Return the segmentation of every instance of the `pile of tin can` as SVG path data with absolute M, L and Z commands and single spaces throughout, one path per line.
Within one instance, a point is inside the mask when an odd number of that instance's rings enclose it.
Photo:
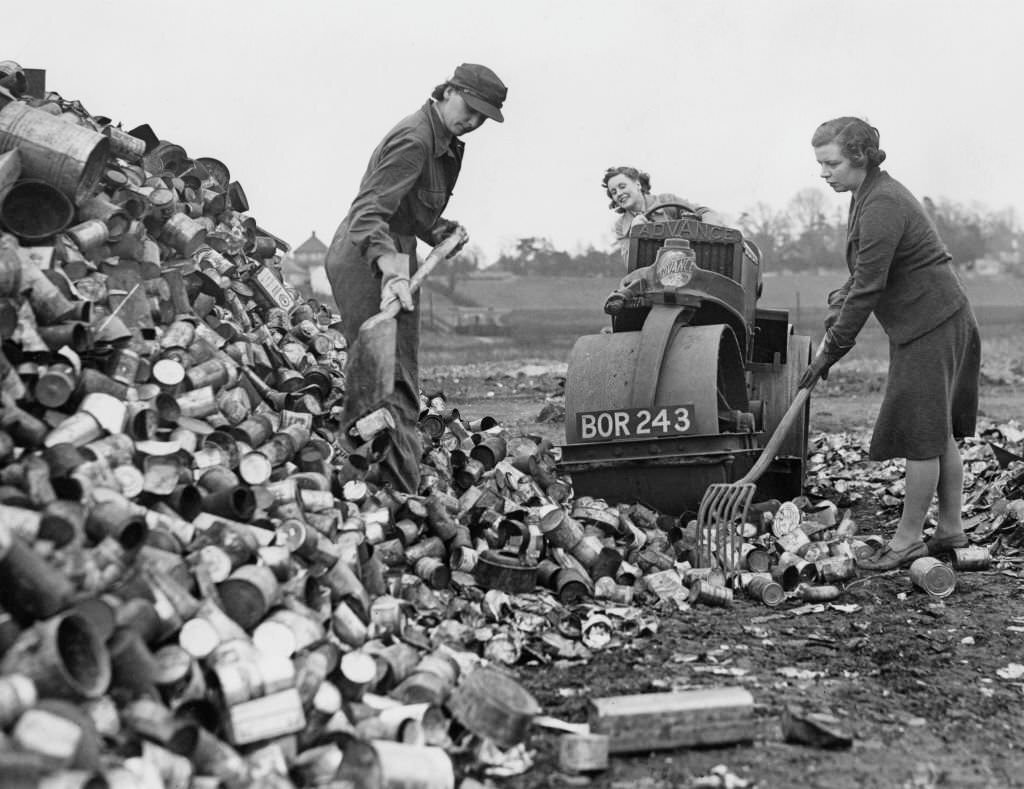
M 0 63 L 0 283 L 0 744 L 0 776 L 11 787 L 454 786 L 455 775 L 505 760 L 528 766 L 522 747 L 539 706 L 503 668 L 527 659 L 580 658 L 619 640 L 657 631 L 656 611 L 731 605 L 734 589 L 770 606 L 796 593 L 815 600 L 809 572 L 829 583 L 850 578 L 860 543 L 835 508 L 777 502 L 754 513 L 741 553 L 714 567 L 694 567 L 695 526 L 637 504 L 613 505 L 596 498 L 574 497 L 551 442 L 508 433 L 493 417 L 466 418 L 439 393 L 423 395 L 419 425 L 424 447 L 420 491 L 404 495 L 380 483 L 379 464 L 389 450 L 394 421 L 377 411 L 341 431 L 347 349 L 335 314 L 295 293 L 282 280 L 279 263 L 288 246 L 253 220 L 242 186 L 213 157 L 192 157 L 145 125 L 129 131 L 54 93 L 30 93 L 15 64 Z

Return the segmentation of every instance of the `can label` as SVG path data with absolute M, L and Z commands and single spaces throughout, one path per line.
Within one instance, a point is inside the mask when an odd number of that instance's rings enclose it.
M 261 266 L 256 272 L 252 280 L 257 292 L 270 306 L 275 306 L 286 311 L 292 310 L 295 305 L 295 301 L 285 288 L 282 282 L 265 266 Z
M 228 731 L 233 745 L 244 745 L 296 733 L 305 728 L 306 722 L 301 699 L 297 690 L 292 688 L 230 707 L 228 717 Z
M 279 413 L 281 418 L 280 431 L 292 425 L 297 425 L 309 431 L 313 430 L 313 415 L 310 413 L 283 410 Z

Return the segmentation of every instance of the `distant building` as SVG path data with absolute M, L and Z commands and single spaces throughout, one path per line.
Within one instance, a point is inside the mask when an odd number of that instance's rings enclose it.
M 329 292 L 324 266 L 325 258 L 328 248 L 317 236 L 314 230 L 310 237 L 295 249 L 282 263 L 282 271 L 288 282 L 308 299 L 315 293 L 321 294 L 321 298 Z

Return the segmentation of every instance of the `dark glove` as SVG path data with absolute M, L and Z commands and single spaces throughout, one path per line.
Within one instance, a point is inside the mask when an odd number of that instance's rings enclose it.
M 829 370 L 839 357 L 820 350 L 816 355 L 802 375 L 798 384 L 798 388 L 810 388 L 816 383 L 818 379 L 827 380 Z
M 380 308 L 383 312 L 390 302 L 396 299 L 399 301 L 402 310 L 409 311 L 413 310 L 414 304 L 410 285 L 409 260 L 407 255 L 396 253 L 383 253 L 375 262 L 377 267 L 381 274 L 381 297 Z
M 456 255 L 464 247 L 468 240 L 468 232 L 457 221 L 441 218 L 430 231 L 428 241 L 431 247 L 435 247 L 441 243 L 451 235 L 461 229 L 463 235 L 463 239 L 446 258 L 450 258 Z
M 458 227 L 458 221 L 440 218 L 429 231 L 427 241 L 431 247 L 437 246 Z

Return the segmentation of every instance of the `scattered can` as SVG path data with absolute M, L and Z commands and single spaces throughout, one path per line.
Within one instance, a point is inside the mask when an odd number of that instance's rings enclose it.
M 952 594 L 956 586 L 956 575 L 952 568 L 934 557 L 921 557 L 913 561 L 909 568 L 909 574 L 913 583 L 934 598 L 946 598 Z
M 990 569 L 993 557 L 986 546 L 968 546 L 952 550 L 953 566 L 957 571 L 980 571 Z

